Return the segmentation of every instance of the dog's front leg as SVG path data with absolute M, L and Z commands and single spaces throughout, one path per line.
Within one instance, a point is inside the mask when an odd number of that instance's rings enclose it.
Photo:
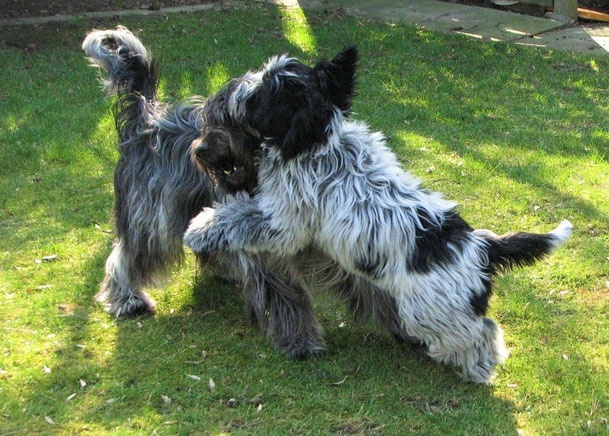
M 290 244 L 290 239 L 285 231 L 271 227 L 270 219 L 258 207 L 253 198 L 229 202 L 216 209 L 206 208 L 192 220 L 184 236 L 185 243 L 196 252 L 207 252 L 219 250 L 242 250 L 252 252 L 269 251 L 279 254 L 287 255 L 292 254 L 300 248 Z

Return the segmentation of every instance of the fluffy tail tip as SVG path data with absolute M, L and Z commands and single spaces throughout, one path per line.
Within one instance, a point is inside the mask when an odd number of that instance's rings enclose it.
M 552 231 L 550 233 L 553 239 L 553 243 L 552 252 L 557 250 L 564 245 L 567 240 L 571 237 L 573 229 L 572 223 L 565 219 Z

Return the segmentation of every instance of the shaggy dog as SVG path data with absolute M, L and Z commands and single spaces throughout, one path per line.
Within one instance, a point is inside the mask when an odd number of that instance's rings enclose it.
M 106 263 L 106 275 L 97 298 L 117 317 L 154 311 L 154 302 L 143 290 L 183 257 L 182 238 L 188 223 L 202 208 L 240 191 L 252 193 L 257 183 L 254 161 L 260 149 L 260 139 L 236 122 L 231 125 L 226 109 L 228 93 L 226 89 L 207 99 L 193 98 L 175 107 L 157 101 L 158 67 L 143 44 L 125 27 L 89 32 L 83 43 L 83 48 L 94 66 L 100 67 L 104 74 L 103 81 L 108 92 L 118 94 L 114 112 L 119 139 L 119 159 L 114 176 L 117 241 Z M 288 358 L 304 358 L 318 354 L 324 349 L 323 331 L 313 311 L 310 293 L 291 262 L 282 257 L 235 252 L 216 251 L 198 258 L 201 265 L 212 266 L 220 273 L 231 278 L 242 286 L 248 315 Z M 406 339 L 399 325 L 395 300 L 386 293 L 373 294 L 366 283 L 337 270 L 336 265 L 316 253 L 298 263 L 316 264 L 309 271 L 315 270 L 327 286 L 333 287 L 346 301 L 356 318 L 363 321 L 372 316 L 398 339 Z M 195 140 L 203 133 L 213 146 L 208 150 Z M 198 169 L 191 159 L 192 151 L 198 154 Z
M 460 366 L 464 379 L 486 384 L 491 378 L 495 367 L 507 357 L 501 329 L 495 321 L 485 316 L 494 275 L 516 266 L 529 264 L 561 247 L 571 235 L 572 225 L 566 220 L 549 234 L 515 233 L 500 237 L 488 231 L 476 231 L 458 214 L 455 203 L 444 199 L 442 194 L 423 189 L 419 180 L 403 170 L 380 133 L 374 133 L 364 124 L 345 117 L 354 91 L 357 50 L 353 46 L 340 53 L 331 61 L 322 61 L 311 68 L 288 56 L 273 57 L 260 71 L 247 73 L 230 84 L 230 97 L 225 101 L 232 120 L 264 139 L 259 166 L 258 187 L 254 196 L 241 195 L 216 209 L 205 209 L 191 222 L 184 239 L 196 253 L 228 249 L 253 253 L 268 252 L 290 259 L 308 246 L 317 247 L 349 273 L 387 292 L 397 300 L 400 322 L 405 332 L 423 343 L 429 356 L 442 363 Z

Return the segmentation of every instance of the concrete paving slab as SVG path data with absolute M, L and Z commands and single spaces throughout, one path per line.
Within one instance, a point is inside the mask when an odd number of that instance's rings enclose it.
M 448 33 L 453 32 L 461 33 L 482 39 L 497 41 L 512 41 L 527 35 L 548 31 L 553 28 L 563 26 L 559 21 L 545 19 L 506 12 L 493 9 L 462 5 L 430 0 L 411 0 L 407 2 L 392 0 L 332 0 L 327 3 L 339 5 L 349 12 L 393 22 L 398 22 L 421 26 L 426 29 Z M 302 0 L 302 4 L 306 5 L 306 0 Z
M 546 33 L 520 39 L 516 43 L 520 45 L 526 45 L 585 53 L 589 53 L 595 55 L 606 55 L 609 51 L 609 26 L 604 26 L 596 28 L 592 27 L 579 26 L 573 27 L 562 27 Z

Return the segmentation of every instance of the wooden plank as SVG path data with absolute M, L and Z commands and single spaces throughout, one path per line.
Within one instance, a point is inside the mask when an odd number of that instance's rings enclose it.
M 605 22 L 609 22 L 609 14 L 582 8 L 578 8 L 577 11 L 579 17 L 587 19 L 600 21 Z

